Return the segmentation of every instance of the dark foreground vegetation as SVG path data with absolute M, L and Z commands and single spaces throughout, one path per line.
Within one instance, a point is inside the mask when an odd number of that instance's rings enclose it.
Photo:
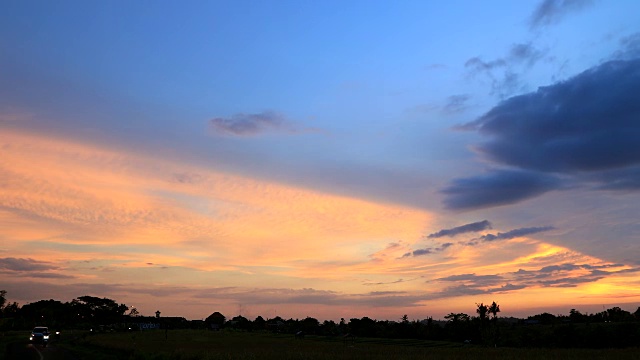
M 189 321 L 181 317 L 162 317 L 159 311 L 153 316 L 140 316 L 136 310 L 106 298 L 83 296 L 66 303 L 54 300 L 43 300 L 21 306 L 15 303 L 6 304 L 4 291 L 0 291 L 0 347 L 6 350 L 0 353 L 8 359 L 16 358 L 12 353 L 26 345 L 28 331 L 35 326 L 48 326 L 51 331 L 60 331 L 61 335 L 51 340 L 44 359 L 176 359 L 295 359 L 356 358 L 383 359 L 398 359 L 431 357 L 449 359 L 486 358 L 559 359 L 609 358 L 622 359 L 640 358 L 640 308 L 633 313 L 614 307 L 599 313 L 583 314 L 573 309 L 566 315 L 539 314 L 523 319 L 499 317 L 500 307 L 495 302 L 490 305 L 476 304 L 474 317 L 463 313 L 451 313 L 442 321 L 430 319 L 410 321 L 406 315 L 395 321 L 361 318 L 321 321 L 310 317 L 303 319 L 264 318 L 260 316 L 251 320 L 239 315 L 229 319 L 219 312 L 214 312 L 204 320 Z
M 404 359 L 515 359 L 521 360 L 540 359 L 584 360 L 589 359 L 638 359 L 638 348 L 614 349 L 549 349 L 499 348 L 465 345 L 459 343 L 409 339 L 357 338 L 353 341 L 346 341 L 340 337 L 312 336 L 297 338 L 288 334 L 276 334 L 268 332 L 248 332 L 226 329 L 222 331 L 196 330 L 182 329 L 184 330 L 157 330 L 126 332 L 89 333 L 78 331 L 72 331 L 64 337 L 41 350 L 45 359 L 80 360 L 210 360 L 218 359 L 241 360 L 255 359 L 272 360 L 370 359 L 375 360 Z M 5 354 L 7 360 L 17 359 L 9 354 Z

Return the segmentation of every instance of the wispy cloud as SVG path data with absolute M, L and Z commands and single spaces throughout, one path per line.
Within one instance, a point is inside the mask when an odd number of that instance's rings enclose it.
M 539 61 L 545 57 L 546 52 L 535 47 L 530 41 L 526 43 L 514 43 L 504 56 L 491 60 L 484 60 L 479 56 L 472 57 L 467 60 L 464 65 L 468 72 L 468 76 L 472 78 L 479 76 L 489 80 L 491 85 L 491 94 L 504 98 L 520 91 L 525 88 L 525 84 L 522 83 L 520 73 L 526 71 L 533 66 Z
M 219 117 L 209 120 L 209 124 L 214 133 L 222 135 L 235 136 L 256 136 L 262 134 L 271 132 L 282 133 L 288 133 L 319 132 L 319 130 L 314 128 L 299 128 L 289 121 L 281 114 L 269 111 L 255 114 L 248 114 L 240 113 L 227 118 Z
M 532 29 L 557 23 L 564 17 L 569 14 L 583 9 L 594 2 L 591 0 L 542 0 L 530 16 L 529 24 Z
M 471 98 L 470 94 L 459 94 L 457 95 L 453 95 L 448 97 L 446 102 L 442 109 L 445 114 L 453 114 L 460 113 L 464 111 L 468 108 L 468 103 Z
M 533 66 L 536 63 L 544 57 L 545 51 L 538 49 L 530 42 L 526 43 L 519 43 L 513 44 L 510 50 L 509 49 L 508 60 L 511 62 L 522 63 L 529 67 Z
M 622 60 L 630 60 L 640 58 L 640 31 L 632 34 L 620 38 L 620 49 L 615 52 L 612 57 L 613 59 Z
M 474 273 L 469 274 L 452 275 L 447 277 L 436 279 L 440 281 L 459 282 L 472 282 L 476 286 L 488 285 L 492 285 L 505 279 L 499 275 L 477 275 Z

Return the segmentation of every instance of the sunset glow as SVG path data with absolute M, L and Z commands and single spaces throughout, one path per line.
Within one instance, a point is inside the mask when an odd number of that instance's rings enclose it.
M 634 2 L 585 2 L 584 6 L 541 14 L 538 2 L 490 2 L 485 9 L 472 2 L 462 2 L 468 13 L 499 18 L 489 24 L 454 10 L 460 5 L 375 2 L 365 8 L 352 4 L 284 2 L 244 3 L 262 16 L 248 15 L 240 4 L 207 3 L 200 9 L 156 4 L 156 19 L 138 4 L 127 5 L 121 20 L 108 2 L 81 5 L 100 17 L 95 22 L 76 17 L 81 10 L 64 1 L 56 15 L 49 15 L 47 2 L 34 11 L 19 3 L 9 5 L 17 16 L 0 15 L 0 143 L 0 289 L 6 289 L 8 299 L 23 304 L 48 298 L 66 301 L 84 295 L 107 297 L 137 308 L 140 313 L 202 319 L 217 310 L 227 315 L 332 319 L 367 316 L 380 319 L 441 317 L 452 312 L 474 313 L 474 303 L 498 301 L 505 316 L 524 316 L 536 311 L 565 312 L 573 308 L 594 311 L 608 305 L 634 309 L 640 304 L 639 182 L 640 91 L 640 12 Z M 41 29 L 37 33 L 27 27 L 25 18 Z M 183 29 L 173 23 L 189 18 Z

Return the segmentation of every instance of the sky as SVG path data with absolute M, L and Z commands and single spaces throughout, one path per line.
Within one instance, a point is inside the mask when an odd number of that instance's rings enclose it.
M 201 319 L 216 311 L 232 316 L 332 319 L 368 317 L 381 320 L 440 318 L 451 312 L 475 313 L 476 304 L 497 301 L 504 316 L 525 316 L 540 313 L 596 312 L 616 305 L 633 312 L 640 303 L 640 3 L 634 0 L 430 1 L 244 1 L 7 1 L 0 13 L 0 289 L 6 289 L 8 301 L 24 304 L 44 299 L 67 301 L 86 295 L 111 298 L 151 317 L 158 309 L 162 315 Z

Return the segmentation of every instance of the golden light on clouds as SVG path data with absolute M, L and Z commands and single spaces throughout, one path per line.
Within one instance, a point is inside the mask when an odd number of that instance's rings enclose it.
M 438 216 L 423 210 L 336 195 L 220 172 L 215 169 L 16 131 L 4 131 L 0 133 L 0 219 L 3 225 L 0 231 L 1 272 L 12 275 L 15 285 L 28 279 L 40 285 L 45 277 L 50 287 L 83 292 L 67 296 L 91 295 L 120 297 L 119 302 L 135 302 L 141 311 L 151 311 L 161 293 L 166 312 L 195 317 L 209 305 L 230 309 L 246 303 L 258 310 L 290 304 L 286 308 L 304 310 L 309 303 L 324 309 L 327 319 L 351 309 L 387 314 L 397 311 L 422 316 L 443 314 L 455 307 L 498 298 L 527 305 L 534 302 L 552 305 L 581 296 L 638 296 L 638 291 L 620 283 L 620 279 L 638 281 L 638 275 L 628 266 L 612 264 L 526 235 L 498 241 L 485 241 L 480 237 L 484 232 L 453 238 L 428 239 L 425 235 L 442 227 Z M 184 315 L 179 302 L 186 297 L 196 304 Z

